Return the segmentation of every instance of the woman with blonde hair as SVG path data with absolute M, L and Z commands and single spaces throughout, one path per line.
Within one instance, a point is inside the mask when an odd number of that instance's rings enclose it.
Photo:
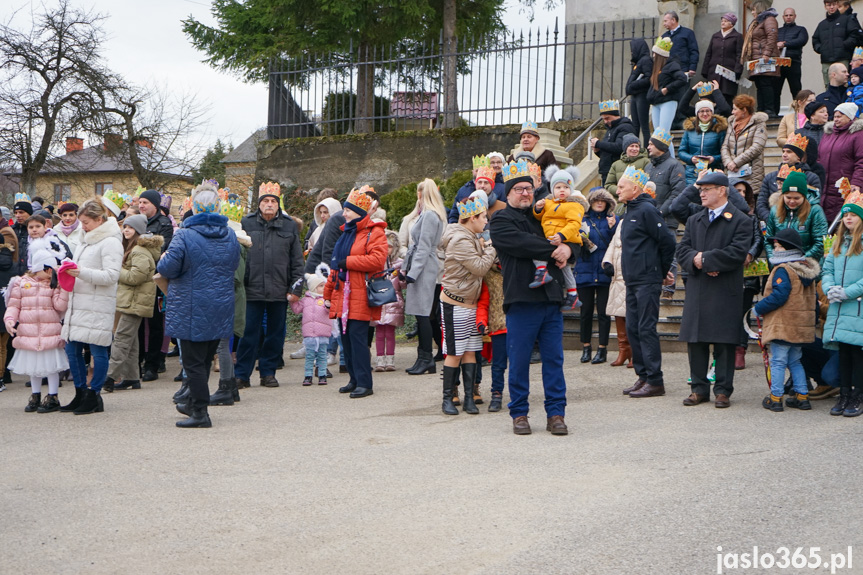
M 405 313 L 416 316 L 418 336 L 418 353 L 416 363 L 405 371 L 412 375 L 436 372 L 435 358 L 432 354 L 432 342 L 433 334 L 437 334 L 436 340 L 440 347 L 440 323 L 433 327 L 430 317 L 435 309 L 440 307 L 440 276 L 441 266 L 438 257 L 438 248 L 447 218 L 443 200 L 436 184 L 432 179 L 426 179 L 417 186 L 417 202 L 413 211 L 404 218 L 399 234 L 404 244 L 408 246 L 402 269 L 402 273 L 408 285 L 406 298 Z

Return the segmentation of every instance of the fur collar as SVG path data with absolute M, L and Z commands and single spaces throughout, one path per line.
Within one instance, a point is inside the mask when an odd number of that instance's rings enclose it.
M 857 132 L 863 130 L 863 118 L 856 118 L 851 124 L 847 131 L 849 134 Z M 829 121 L 824 126 L 824 134 L 826 135 L 834 133 L 834 121 Z
M 84 234 L 84 242 L 90 245 L 96 244 L 107 238 L 112 237 L 122 240 L 122 233 L 115 217 L 109 217 L 106 221 L 91 231 Z
M 712 126 L 709 131 L 717 133 L 726 133 L 728 126 L 728 121 L 722 116 L 714 115 L 713 119 L 714 121 Z M 685 120 L 683 125 L 684 131 L 698 131 L 698 118 L 694 116 Z
M 604 188 L 600 187 L 596 187 L 588 194 L 588 202 L 590 203 L 600 200 L 605 201 L 607 205 L 607 213 L 609 214 L 613 213 L 615 208 L 616 208 L 617 202 L 611 193 Z M 585 209 L 588 211 L 589 207 Z
M 146 234 L 139 237 L 137 241 L 137 245 L 148 249 L 151 248 L 156 248 L 161 249 L 161 247 L 164 243 L 164 239 L 161 235 L 153 234 Z
M 800 278 L 808 280 L 814 280 L 820 273 L 821 269 L 817 261 L 812 258 L 806 258 L 803 260 L 788 262 L 785 264 L 796 272 Z

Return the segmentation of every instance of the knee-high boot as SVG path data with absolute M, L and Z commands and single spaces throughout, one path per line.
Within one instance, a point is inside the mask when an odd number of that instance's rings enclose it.
M 610 364 L 613 366 L 623 366 L 627 360 L 631 360 L 632 355 L 626 332 L 626 322 L 624 317 L 617 317 L 616 315 L 615 319 L 619 352 L 617 359 Z
M 458 411 L 452 400 L 455 381 L 459 371 L 458 367 L 443 366 L 443 395 L 442 410 L 444 414 L 451 415 L 457 415 Z
M 476 379 L 477 367 L 477 363 L 462 363 L 462 377 L 464 386 L 463 403 L 463 412 L 470 414 L 478 414 L 479 412 L 474 400 L 474 387 Z

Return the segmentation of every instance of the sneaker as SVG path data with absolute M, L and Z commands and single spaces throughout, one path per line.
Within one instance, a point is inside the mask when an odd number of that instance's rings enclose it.
M 334 365 L 337 363 L 337 359 L 335 355 L 330 353 L 328 356 L 327 361 L 327 365 L 330 366 Z
M 661 300 L 667 302 L 671 302 L 674 298 L 674 292 L 670 291 L 662 291 L 661 296 Z
M 328 384 L 327 377 L 319 377 L 318 380 L 318 385 L 326 385 Z
M 568 311 L 573 310 L 579 308 L 582 304 L 575 292 L 567 293 L 567 294 L 563 303 L 561 307 L 561 311 Z
M 291 358 L 289 359 L 300 359 L 305 358 L 306 352 L 305 347 L 302 347 L 296 351 L 291 353 L 289 357 Z
M 716 378 L 715 367 L 715 359 L 711 364 L 710 368 L 708 371 L 707 378 L 710 383 L 715 383 Z
M 771 395 L 767 395 L 763 400 L 762 405 L 764 408 L 774 412 L 780 412 L 784 411 L 784 409 L 781 396 L 778 400 Z
M 5 384 L 0 381 L 0 392 L 7 390 Z
M 313 384 L 313 380 L 312 376 L 306 376 L 303 381 L 302 384 L 304 386 L 310 386 Z M 261 385 L 264 385 L 263 381 Z
M 529 285 L 530 288 L 537 288 L 542 286 L 552 281 L 552 279 L 548 272 L 546 267 L 541 267 L 536 269 L 534 279 Z
M 790 408 L 796 408 L 802 410 L 811 410 L 812 408 L 808 396 L 804 396 L 799 394 L 796 394 L 791 396 L 785 401 L 785 405 Z
M 846 395 L 840 395 L 838 401 L 830 411 L 830 415 L 835 416 L 840 416 L 844 414 L 845 409 L 850 401 L 850 396 Z
M 855 417 L 863 414 L 863 398 L 859 394 L 849 399 L 842 415 L 846 417 Z

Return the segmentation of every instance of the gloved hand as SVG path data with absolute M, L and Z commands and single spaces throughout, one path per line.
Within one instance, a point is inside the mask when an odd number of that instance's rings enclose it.
M 606 262 L 602 264 L 602 266 L 603 272 L 609 277 L 614 277 L 614 267 L 610 262 Z
M 839 286 L 832 286 L 828 291 L 827 295 L 829 303 L 839 303 L 848 299 L 847 295 L 843 287 Z
M 410 277 L 411 276 L 405 276 L 405 280 L 407 284 L 410 284 L 415 283 L 415 279 Z
M 482 335 L 486 335 L 487 333 L 487 326 L 482 322 L 478 322 L 476 326 L 477 327 L 477 331 Z

